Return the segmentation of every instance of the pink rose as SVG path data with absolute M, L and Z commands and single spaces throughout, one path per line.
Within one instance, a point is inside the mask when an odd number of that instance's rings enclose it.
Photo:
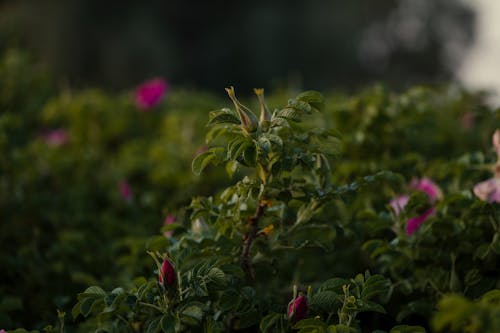
M 500 203 L 500 178 L 491 178 L 487 180 L 479 183 L 474 186 L 473 191 L 476 196 L 480 199 L 484 201 Z
M 442 197 L 442 193 L 440 188 L 430 179 L 425 177 L 420 179 L 415 179 L 410 183 L 410 187 L 414 190 L 420 191 L 425 193 L 429 199 L 430 202 L 433 203 L 438 199 Z M 427 218 L 435 213 L 435 208 L 431 208 L 426 210 L 422 215 L 408 219 L 406 222 L 406 233 L 411 236 Z M 400 195 L 390 201 L 390 207 L 394 210 L 395 216 L 399 216 L 402 212 L 407 204 L 409 200 L 409 195 Z
M 427 210 L 421 215 L 417 217 L 413 217 L 407 220 L 406 225 L 406 231 L 409 236 L 416 232 L 422 223 L 430 216 L 434 214 L 435 210 L 435 208 L 430 208 Z
M 57 130 L 52 130 L 43 135 L 43 138 L 46 144 L 50 146 L 55 147 L 61 146 L 67 143 L 69 138 L 69 136 L 66 130 L 62 129 L 55 129 Z
M 409 195 L 401 195 L 395 198 L 390 201 L 390 205 L 393 209 L 396 216 L 399 216 L 402 212 L 409 200 Z
M 146 82 L 138 86 L 135 91 L 135 103 L 138 108 L 145 111 L 150 109 L 158 105 L 161 101 L 165 94 L 169 90 L 169 86 L 166 80 L 160 78 L 156 78 Z
M 130 185 L 127 181 L 121 180 L 118 185 L 120 194 L 123 199 L 128 202 L 130 202 L 132 198 L 132 189 Z
M 291 301 L 288 306 L 288 318 L 295 322 L 299 321 L 307 317 L 308 307 L 307 299 L 305 296 L 301 295 Z
M 429 198 L 433 201 L 442 197 L 442 194 L 440 189 L 431 179 L 427 178 L 422 178 L 420 179 L 415 179 L 411 181 L 410 187 L 416 190 L 422 191 L 422 192 L 426 193 Z

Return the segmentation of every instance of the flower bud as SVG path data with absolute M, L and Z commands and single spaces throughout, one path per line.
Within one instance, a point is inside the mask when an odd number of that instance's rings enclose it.
M 302 295 L 301 295 L 291 301 L 288 306 L 288 318 L 295 322 L 299 321 L 303 319 L 307 316 L 308 306 L 306 297 Z
M 264 101 L 264 89 L 260 88 L 262 89 L 254 89 L 254 91 L 258 98 L 261 110 L 259 121 L 261 125 L 266 121 L 270 121 L 271 119 L 271 115 Z
M 258 127 L 258 121 L 256 117 L 253 112 L 238 101 L 235 95 L 234 87 L 230 87 L 225 89 L 234 104 L 240 120 L 241 126 L 244 131 L 248 133 L 255 132 Z
M 170 261 L 166 258 L 165 258 L 162 264 L 161 269 L 159 275 L 159 283 L 165 286 L 165 287 L 172 286 L 175 281 L 176 277 L 176 273 L 174 268 Z

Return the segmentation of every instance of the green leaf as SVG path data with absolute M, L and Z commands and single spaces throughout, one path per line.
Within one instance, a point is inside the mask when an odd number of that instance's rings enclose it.
M 328 313 L 332 313 L 336 311 L 340 305 L 340 301 L 338 301 L 338 296 L 335 292 L 331 291 L 322 291 L 313 295 L 311 299 L 311 305 L 315 305 L 319 307 L 324 311 Z
M 259 326 L 261 333 L 265 333 L 271 330 L 277 323 L 281 319 L 283 315 L 278 313 L 271 313 L 262 318 L 262 319 Z
M 88 287 L 83 293 L 84 294 L 92 295 L 96 295 L 105 296 L 106 295 L 105 291 L 101 288 L 97 286 L 90 286 L 92 287 Z
M 296 323 L 293 327 L 293 329 L 295 329 L 299 330 L 299 333 L 309 333 L 307 332 L 314 333 L 312 332 L 321 333 L 326 332 L 327 326 L 322 320 L 315 318 L 307 318 L 309 319 L 304 319 Z
M 225 124 L 235 124 L 240 125 L 240 121 L 238 117 L 229 109 L 221 109 L 223 110 L 214 111 L 210 112 L 209 116 L 209 120 L 207 125 L 212 126 L 210 125 Z
M 198 175 L 202 174 L 201 173 L 206 167 L 215 157 L 215 156 L 212 151 L 208 151 L 202 153 L 195 157 L 195 158 L 192 163 L 192 170 L 194 174 Z
M 322 94 L 316 91 L 307 91 L 300 94 L 296 97 L 297 100 L 306 102 L 307 103 L 312 107 L 317 110 L 320 111 L 324 110 L 325 104 L 324 98 Z
M 207 276 L 210 280 L 212 282 L 216 285 L 220 287 L 225 286 L 226 284 L 226 280 L 225 273 L 220 269 L 216 267 L 215 267 L 211 269 L 210 270 Z
M 219 305 L 222 311 L 228 311 L 228 310 L 237 308 L 240 302 L 240 296 L 238 292 L 232 289 L 228 289 L 223 292 L 221 296 L 219 301 Z
M 154 318 L 149 324 L 146 330 L 146 333 L 155 333 L 159 332 L 161 328 L 160 323 L 160 319 L 161 321 L 162 317 L 156 317 L 158 318 Z
M 371 275 L 365 282 L 362 289 L 361 293 L 361 297 L 365 300 L 371 299 L 377 295 L 383 295 L 388 293 L 390 289 L 391 285 L 390 281 L 381 275 Z
M 301 118 L 300 112 L 293 108 L 286 108 L 281 110 L 276 113 L 276 117 L 277 117 L 298 122 L 302 119 Z
M 162 332 L 167 333 L 175 333 L 176 331 L 176 322 L 175 318 L 171 315 L 169 314 L 167 314 L 160 318 L 160 325 Z
M 456 330 L 460 328 L 460 324 L 468 317 L 473 309 L 472 303 L 463 297 L 456 295 L 449 295 L 444 297 L 439 301 L 438 306 L 438 311 L 432 320 L 432 325 L 435 331 L 451 330 Z

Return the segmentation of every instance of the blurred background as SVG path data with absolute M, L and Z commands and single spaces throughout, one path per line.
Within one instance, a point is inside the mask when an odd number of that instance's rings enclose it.
M 60 81 L 75 86 L 98 86 L 113 90 L 127 88 L 151 76 L 164 76 L 177 86 L 190 87 L 219 92 L 230 83 L 245 91 L 254 86 L 352 90 L 380 80 L 392 88 L 403 89 L 416 83 L 440 83 L 458 79 L 475 88 L 490 88 L 493 81 L 500 82 L 491 70 L 500 58 L 494 50 L 498 45 L 500 29 L 495 29 L 496 2 L 487 0 L 406 0 L 298 1 L 294 0 L 237 2 L 220 0 L 208 1 L 143 1 L 129 0 L 104 2 L 99 0 L 2 0 L 0 4 L 0 38 L 2 50 L 13 47 L 27 50 L 59 77 Z M 484 58 L 489 59 L 486 67 Z

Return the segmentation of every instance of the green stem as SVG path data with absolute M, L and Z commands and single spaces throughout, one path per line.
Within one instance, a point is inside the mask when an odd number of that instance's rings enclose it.
M 139 302 L 140 306 L 141 305 L 155 309 L 162 313 L 164 313 L 164 310 L 160 307 L 156 306 L 156 305 L 144 302 Z

